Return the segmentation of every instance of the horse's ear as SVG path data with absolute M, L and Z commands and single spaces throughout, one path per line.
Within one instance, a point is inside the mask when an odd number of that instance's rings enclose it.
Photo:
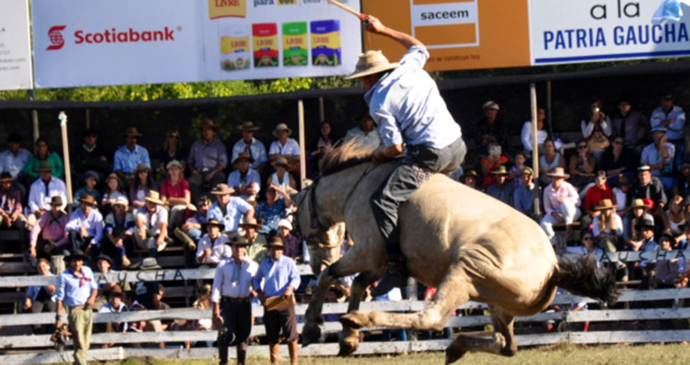
M 303 190 L 297 193 L 291 194 L 290 193 L 290 197 L 293 202 L 298 206 L 300 205 L 305 194 L 305 190 Z

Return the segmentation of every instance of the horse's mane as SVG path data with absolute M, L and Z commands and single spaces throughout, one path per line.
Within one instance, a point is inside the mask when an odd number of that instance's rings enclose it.
M 351 140 L 343 144 L 326 153 L 324 156 L 321 168 L 321 176 L 327 176 L 367 162 L 371 161 L 373 154 L 372 150 L 354 140 Z

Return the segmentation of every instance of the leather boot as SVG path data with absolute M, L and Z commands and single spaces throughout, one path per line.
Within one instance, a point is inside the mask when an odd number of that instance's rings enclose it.
M 245 365 L 247 348 L 249 346 L 245 343 L 243 343 L 237 345 L 237 364 L 240 365 Z
M 298 355 L 298 342 L 296 339 L 295 341 L 289 342 L 288 345 L 289 353 L 291 364 L 292 365 L 297 365 L 299 364 Z
M 406 266 L 406 257 L 402 254 L 389 254 L 387 257 L 387 263 L 388 269 L 378 284 L 372 291 L 372 296 L 378 296 L 386 294 L 395 287 L 404 288 L 407 284 L 409 273 Z
M 278 364 L 280 360 L 279 349 L 279 343 L 275 343 L 277 344 L 269 344 L 270 360 L 271 364 Z

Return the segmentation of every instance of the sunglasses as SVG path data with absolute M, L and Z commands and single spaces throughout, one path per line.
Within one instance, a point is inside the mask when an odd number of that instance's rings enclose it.
M 614 141 L 613 143 L 617 145 L 622 145 L 625 144 L 621 141 Z
M 577 149 L 586 149 L 587 147 L 587 145 L 580 145 L 582 146 L 578 146 Z
M 583 237 L 582 240 L 585 241 L 590 241 L 594 238 L 590 237 Z

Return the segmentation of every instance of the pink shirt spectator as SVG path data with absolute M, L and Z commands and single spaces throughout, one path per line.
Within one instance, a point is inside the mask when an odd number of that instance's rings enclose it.
M 43 239 L 49 241 L 53 241 L 56 247 L 58 247 L 66 243 L 68 238 L 65 227 L 69 219 L 68 215 L 61 212 L 59 217 L 55 218 L 51 211 L 43 213 L 31 231 L 30 244 L 31 247 L 35 247 L 40 233 Z
M 170 179 L 164 180 L 161 184 L 161 197 L 174 198 L 184 198 L 186 194 L 190 194 L 189 184 L 187 180 L 183 178 L 180 178 L 176 185 L 172 186 Z
M 560 205 L 559 200 L 561 197 L 565 197 L 573 203 L 577 208 L 580 205 L 579 196 L 576 189 L 569 183 L 565 181 L 563 181 L 559 189 L 554 189 L 552 184 L 549 184 L 544 191 L 544 206 L 545 212 L 548 216 L 553 212 L 560 212 Z

